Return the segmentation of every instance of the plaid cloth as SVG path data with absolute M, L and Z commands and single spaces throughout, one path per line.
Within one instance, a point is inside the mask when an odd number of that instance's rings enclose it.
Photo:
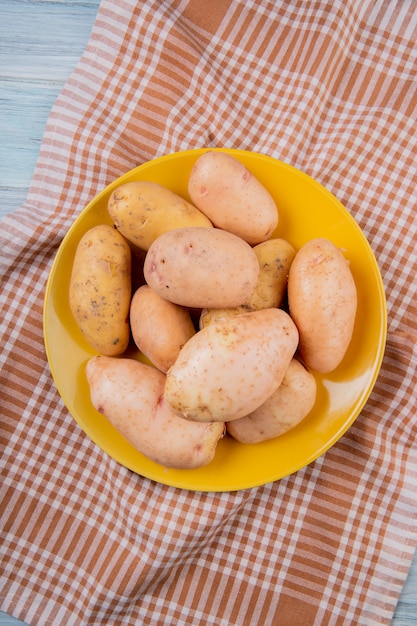
M 281 625 L 389 625 L 417 543 L 416 346 L 417 331 L 416 286 L 417 91 L 417 3 L 412 0 L 289 0 L 143 0 L 139 2 L 102 0 L 87 49 L 51 111 L 29 195 L 24 205 L 1 222 L 1 569 L 0 608 L 34 625 Z M 361 226 L 378 260 L 386 289 L 389 320 L 386 352 L 378 382 L 359 418 L 333 448 L 306 468 L 279 481 L 243 491 L 215 493 L 193 492 L 155 483 L 120 466 L 91 442 L 67 411 L 54 386 L 46 360 L 42 332 L 43 297 L 51 263 L 64 234 L 87 202 L 118 175 L 149 159 L 178 150 L 210 146 L 239 148 L 265 153 L 296 166 L 325 185 L 345 205 Z

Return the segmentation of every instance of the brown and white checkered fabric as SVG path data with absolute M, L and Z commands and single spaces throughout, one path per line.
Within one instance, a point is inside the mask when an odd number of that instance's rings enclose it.
M 227 626 L 378 626 L 389 624 L 417 544 L 416 294 L 417 84 L 417 3 L 413 0 L 312 0 L 308 2 L 272 0 L 102 0 L 87 49 L 51 111 L 29 195 L 21 209 L 2 220 L 0 234 L 1 284 L 1 407 L 1 552 L 0 607 L 34 626 L 198 625 Z M 386 353 L 376 386 L 357 421 L 331 450 L 303 470 L 274 483 L 243 491 L 216 493 L 191 492 L 157 484 L 120 466 L 92 443 L 68 413 L 53 384 L 43 347 L 42 312 L 45 287 L 52 260 L 67 229 L 90 199 L 117 176 L 147 160 L 173 151 L 206 146 L 230 147 L 258 151 L 290 163 L 320 181 L 348 208 L 366 235 L 378 261 L 387 295 L 388 333 Z

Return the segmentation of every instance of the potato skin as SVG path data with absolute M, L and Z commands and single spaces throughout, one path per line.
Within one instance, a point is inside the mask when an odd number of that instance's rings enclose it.
M 153 242 L 146 255 L 144 266 L 144 274 L 147 284 L 163 298 L 180 305 L 192 308 L 230 307 L 239 305 L 248 300 L 258 280 L 259 266 L 257 258 L 252 248 L 244 241 L 231 233 L 216 228 L 188 227 L 175 229 L 165 233 Z
M 317 388 L 316 382 L 312 373 L 305 369 L 299 361 L 292 359 L 284 376 L 282 383 L 276 390 L 263 404 L 248 415 L 240 419 L 227 423 L 227 432 L 239 442 L 247 444 L 259 443 L 279 436 L 292 429 L 306 417 L 312 409 L 316 400 Z
M 282 306 L 286 293 L 289 270 L 296 253 L 295 248 L 284 239 L 274 238 L 252 247 L 258 259 L 260 270 L 257 283 L 254 290 L 246 303 L 238 307 L 226 309 L 204 309 L 201 313 L 199 323 L 200 329 L 212 322 L 230 316 L 245 312 Z
M 159 184 L 148 181 L 133 181 L 122 185 L 113 191 L 108 202 L 108 212 L 118 230 L 123 234 L 125 238 L 136 246 L 144 250 L 148 250 L 152 242 L 163 233 L 174 228 L 189 226 L 201 226 L 208 227 L 212 226 L 210 220 L 194 206 L 183 198 Z
M 288 284 L 288 298 L 290 314 L 297 326 L 300 336 L 299 354 L 308 368 L 321 373 L 329 373 L 336 369 L 343 359 L 352 338 L 357 308 L 357 289 L 348 262 L 341 251 L 330 240 L 323 238 L 317 238 L 306 243 L 297 253 L 290 269 Z
M 200 330 L 213 323 L 219 321 L 223 321 L 230 317 L 245 313 L 251 312 L 252 308 L 248 305 L 241 305 L 241 306 L 225 308 L 212 308 L 208 309 L 206 308 L 202 309 L 199 318 L 199 328 Z
M 188 421 L 172 413 L 163 398 L 165 376 L 162 372 L 151 366 L 132 359 L 96 356 L 87 361 L 86 372 L 93 406 L 108 419 L 117 430 L 139 451 L 153 461 L 167 468 L 190 469 L 205 466 L 213 459 L 218 441 L 223 437 L 225 430 L 223 423 L 203 424 Z
M 108 356 L 121 355 L 126 349 L 130 340 L 129 311 L 131 295 L 131 254 L 130 247 L 121 234 L 109 225 L 98 225 L 87 231 L 81 239 L 76 249 L 69 286 L 69 302 L 72 313 L 81 331 L 88 342 L 98 353 Z
M 211 324 L 198 332 L 183 347 L 176 361 L 167 374 L 164 396 L 173 411 L 191 420 L 228 422 L 243 417 L 263 403 L 280 384 L 297 347 L 298 333 L 295 325 L 287 313 L 278 309 L 266 309 L 230 317 L 222 321 Z
M 181 348 L 196 332 L 188 309 L 181 307 L 162 298 L 147 285 L 143 285 L 137 289 L 133 296 L 130 309 L 130 324 L 134 341 L 139 350 L 160 370 L 165 373 L 175 361 Z
M 249 300 L 249 305 L 254 310 L 281 306 L 286 295 L 288 278 L 290 267 L 296 253 L 295 248 L 286 240 L 279 238 L 274 238 L 256 245 L 253 249 L 258 259 L 260 270 L 259 278 L 256 287 Z
M 268 191 L 256 177 L 252 175 L 244 165 L 232 156 L 226 153 L 215 151 L 207 151 L 196 160 L 189 177 L 188 189 L 191 200 L 203 213 L 207 215 L 214 225 L 237 235 L 252 245 L 257 244 L 270 238 L 278 223 L 278 211 L 274 200 Z

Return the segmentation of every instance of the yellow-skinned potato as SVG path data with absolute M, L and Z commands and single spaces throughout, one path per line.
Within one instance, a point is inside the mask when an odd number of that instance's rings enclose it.
M 199 328 L 200 330 L 212 323 L 225 320 L 230 317 L 245 313 L 251 312 L 252 308 L 246 305 L 241 305 L 241 306 L 226 308 L 218 308 L 202 309 L 199 318 Z
M 352 338 L 357 308 L 357 289 L 348 263 L 341 250 L 326 238 L 318 238 L 308 242 L 297 252 L 290 269 L 288 284 L 288 298 L 290 313 L 299 331 L 300 337 L 299 354 L 308 368 L 321 373 L 328 373 L 336 369 L 343 359 Z
M 257 284 L 246 304 L 237 307 L 228 309 L 204 309 L 200 315 L 200 329 L 214 321 L 225 318 L 226 316 L 235 315 L 245 312 L 275 307 L 279 307 L 282 303 L 286 294 L 289 269 L 296 253 L 295 248 L 284 239 L 274 238 L 259 244 L 253 247 L 259 263 L 260 270 Z
M 218 441 L 223 437 L 225 429 L 223 423 L 206 424 L 190 422 L 174 414 L 169 408 L 163 397 L 165 374 L 151 366 L 132 359 L 96 356 L 87 361 L 86 372 L 93 406 L 108 419 L 113 426 L 140 452 L 155 462 L 165 467 L 180 469 L 190 469 L 205 466 L 213 459 Z
M 266 309 L 230 317 L 222 321 L 208 325 L 193 336 L 184 346 L 174 364 L 167 373 L 164 396 L 172 410 L 190 420 L 228 422 L 242 417 L 262 404 L 275 390 L 280 384 L 297 347 L 299 333 L 289 315 L 280 309 Z
M 278 211 L 274 200 L 269 192 L 259 180 L 239 161 L 229 154 L 216 151 L 207 151 L 196 160 L 189 177 L 188 189 L 191 200 L 212 222 L 217 227 L 232 232 L 252 245 L 257 244 L 270 238 L 278 223 Z
M 161 185 L 148 181 L 133 181 L 122 185 L 113 191 L 108 202 L 108 212 L 118 230 L 123 234 L 125 238 L 136 246 L 144 250 L 148 250 L 152 242 L 163 233 L 174 228 L 189 226 L 201 226 L 208 227 L 212 226 L 210 220 L 194 206 L 183 198 Z
M 113 356 L 121 355 L 127 348 L 130 338 L 129 313 L 131 294 L 131 254 L 130 247 L 121 234 L 110 225 L 98 225 L 85 233 L 78 244 L 73 263 L 69 289 L 69 302 L 72 313 L 82 333 L 91 346 L 102 355 Z
M 260 267 L 260 272 L 257 285 L 248 302 L 249 306 L 254 310 L 258 310 L 273 307 L 279 307 L 282 303 L 286 294 L 288 278 L 290 267 L 296 253 L 295 248 L 286 240 L 279 238 L 274 238 L 256 245 L 253 249 L 258 259 Z
M 165 373 L 175 361 L 181 348 L 196 332 L 188 309 L 170 302 L 162 298 L 147 285 L 143 285 L 135 293 L 132 299 L 130 310 L 130 322 L 133 338 L 140 351 L 159 369 Z
M 240 442 L 247 444 L 259 443 L 279 436 L 293 428 L 303 420 L 311 411 L 315 403 L 317 390 L 315 378 L 298 360 L 294 359 L 290 362 L 281 384 L 276 390 L 263 404 L 248 415 L 240 419 L 227 423 L 227 429 L 230 435 Z
M 251 246 L 234 234 L 216 228 L 186 227 L 174 229 L 165 233 L 153 242 L 146 255 L 144 266 L 144 274 L 147 284 L 163 298 L 180 305 L 191 308 L 204 308 L 237 306 L 248 300 L 257 283 L 259 272 L 258 260 Z

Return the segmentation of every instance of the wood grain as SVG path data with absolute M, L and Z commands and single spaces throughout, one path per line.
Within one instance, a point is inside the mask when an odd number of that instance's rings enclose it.
M 1 0 L 0 9 L 0 218 L 16 209 L 24 202 L 36 162 L 47 118 L 55 99 L 80 58 L 87 43 L 99 4 L 99 0 Z M 417 554 L 392 621 L 392 626 L 417 626 Z M 0 625 L 4 622 L 0 612 Z
M 25 199 L 36 162 L 49 112 L 56 98 L 79 59 L 87 43 L 100 0 L 69 1 L 49 0 L 1 0 L 0 5 L 0 204 L 0 217 L 18 208 Z

